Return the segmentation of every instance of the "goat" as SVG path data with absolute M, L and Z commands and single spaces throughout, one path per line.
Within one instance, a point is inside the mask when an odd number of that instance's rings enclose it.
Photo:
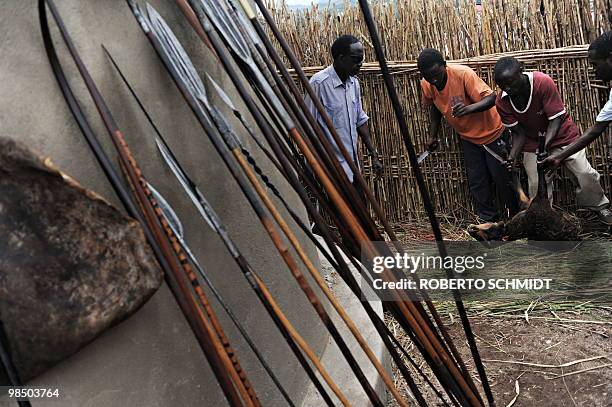
M 518 171 L 513 172 L 513 184 L 519 198 L 521 210 L 508 221 L 492 222 L 477 225 L 473 224 L 469 225 L 467 231 L 476 240 L 485 242 L 490 241 L 511 241 L 526 238 L 537 241 L 579 241 L 580 226 L 577 221 L 566 214 L 556 210 L 552 206 L 547 195 L 546 179 L 543 168 L 538 167 L 538 190 L 535 198 L 529 199 L 524 192 L 520 182 Z M 539 151 L 543 151 L 543 138 L 541 138 Z

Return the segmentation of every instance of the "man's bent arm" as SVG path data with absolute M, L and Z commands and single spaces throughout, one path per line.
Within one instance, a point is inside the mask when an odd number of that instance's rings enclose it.
M 496 94 L 494 91 L 493 93 L 483 98 L 478 102 L 474 103 L 470 105 L 470 109 L 472 113 L 480 112 L 488 110 L 494 106 L 495 104 L 496 98 Z
M 510 128 L 512 135 L 512 147 L 508 159 L 510 161 L 514 161 L 518 155 L 522 152 L 522 149 L 526 141 L 526 136 L 525 131 L 520 124 L 516 124 L 516 125 Z

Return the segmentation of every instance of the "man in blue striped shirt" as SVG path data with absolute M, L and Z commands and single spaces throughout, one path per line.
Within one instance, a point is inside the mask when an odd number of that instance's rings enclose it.
M 364 58 L 363 44 L 355 36 L 344 35 L 336 39 L 331 48 L 334 63 L 311 77 L 310 83 L 325 108 L 327 114 L 331 119 L 343 145 L 356 165 L 359 169 L 358 150 L 357 138 L 361 138 L 373 159 L 373 169 L 377 178 L 382 175 L 383 167 L 376 151 L 371 141 L 368 123 L 369 118 L 362 108 L 360 85 L 356 76 L 361 68 Z M 320 125 L 328 139 L 334 148 L 336 156 L 350 181 L 355 187 L 363 198 L 363 193 L 354 180 L 354 175 L 347 162 L 340 152 L 321 116 L 318 112 L 312 100 L 307 95 L 305 99 L 310 111 Z

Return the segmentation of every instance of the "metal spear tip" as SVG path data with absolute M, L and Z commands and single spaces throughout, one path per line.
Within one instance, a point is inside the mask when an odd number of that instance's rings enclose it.
M 146 16 L 143 14 L 141 9 L 139 5 L 133 0 L 127 0 L 128 5 L 130 8 L 133 14 L 141 26 L 141 27 L 145 33 L 149 33 L 150 32 L 150 28 L 149 23 Z
M 153 19 L 160 21 L 160 20 L 165 22 L 161 16 L 157 11 L 149 2 L 145 3 L 145 7 L 147 15 L 150 21 L 153 21 Z
M 237 110 L 235 106 L 229 97 L 223 90 L 219 84 L 207 73 L 206 74 L 207 78 L 209 82 L 213 85 L 213 87 L 223 102 L 227 105 L 233 110 L 235 111 Z
M 183 226 L 178 216 L 175 211 L 170 205 L 160 192 L 155 188 L 147 181 L 146 182 L 147 186 L 160 207 L 163 215 L 166 220 L 173 231 L 178 237 L 182 238 L 184 235 L 184 231 Z
M 103 43 L 102 45 L 101 43 L 101 47 L 107 57 L 108 57 L 115 67 L 117 67 L 117 65 L 113 57 L 110 52 Z
M 430 150 L 426 150 L 418 156 L 417 160 L 417 164 L 421 164 L 429 155 L 430 154 Z

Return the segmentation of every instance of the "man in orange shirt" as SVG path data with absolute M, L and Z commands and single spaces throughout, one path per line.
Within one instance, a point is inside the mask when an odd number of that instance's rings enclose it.
M 442 117 L 454 128 L 461 138 L 469 187 L 474 200 L 477 215 L 485 222 L 498 221 L 500 214 L 495 204 L 494 183 L 505 207 L 511 216 L 517 212 L 518 206 L 517 196 L 511 184 L 511 175 L 493 154 L 503 158 L 507 157 L 506 134 L 497 111 L 491 108 L 495 105 L 496 94 L 471 68 L 461 65 L 448 65 L 439 51 L 429 48 L 423 50 L 419 55 L 417 65 L 423 77 L 421 84 L 423 106 L 430 109 L 430 137 L 426 147 L 429 151 L 434 151 L 439 146 L 438 135 Z

